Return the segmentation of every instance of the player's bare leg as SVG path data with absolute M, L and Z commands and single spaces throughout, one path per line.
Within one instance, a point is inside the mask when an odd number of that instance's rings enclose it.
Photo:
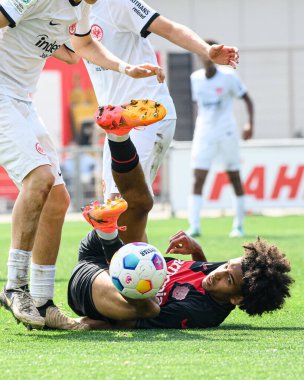
M 30 291 L 39 312 L 45 319 L 45 326 L 48 328 L 66 330 L 85 330 L 89 328 L 86 325 L 77 323 L 71 318 L 66 315 L 53 303 L 55 280 L 55 266 L 58 254 L 64 220 L 69 204 L 70 199 L 64 183 L 53 187 L 44 206 L 41 214 L 35 241 L 32 254 L 31 277 L 31 282 Z
M 1 294 L 0 303 L 11 311 L 17 321 L 21 322 L 30 327 L 37 328 L 42 328 L 45 322 L 43 317 L 39 313 L 34 304 L 33 300 L 28 291 L 28 272 L 32 250 L 41 212 L 51 190 L 54 182 L 54 176 L 52 175 L 50 166 L 44 165 L 35 169 L 24 179 L 22 187 L 14 206 L 12 217 L 12 245 L 10 251 L 8 263 L 8 280 L 5 288 Z
M 140 318 L 152 318 L 158 315 L 160 310 L 158 303 L 153 299 L 143 299 L 139 300 L 126 298 L 121 295 L 113 284 L 108 272 L 108 270 L 103 270 L 94 280 L 92 286 L 92 297 L 94 305 L 97 311 L 105 317 L 119 321 L 131 321 Z M 126 228 L 116 223 L 122 214 L 126 212 L 128 205 L 126 201 L 122 198 L 118 198 L 112 201 L 108 200 L 105 204 L 100 204 L 97 200 L 83 209 L 83 214 L 85 218 L 94 228 L 99 237 L 103 243 L 104 253 L 108 262 L 110 262 L 114 254 L 123 244 L 118 237 L 118 231 Z M 90 323 L 91 328 L 109 328 L 109 324 L 96 322 L 91 320 L 82 319 L 77 320 Z
M 33 170 L 24 180 L 21 189 L 14 206 L 12 214 L 12 247 L 26 251 L 31 251 L 33 247 L 40 216 L 45 203 L 52 188 L 54 181 L 54 177 L 52 174 L 50 166 L 44 165 L 46 166 L 41 166 Z
M 188 212 L 188 218 L 190 226 L 188 230 L 187 229 L 187 234 L 192 237 L 198 237 L 201 235 L 200 218 L 200 213 L 202 206 L 203 201 L 202 194 L 206 178 L 208 174 L 208 170 L 198 169 L 194 169 L 193 178 L 192 192 L 189 197 Z
M 127 231 L 120 231 L 119 234 L 124 243 L 126 244 L 130 242 L 139 241 L 147 242 L 147 237 L 145 231 L 147 223 L 149 211 L 153 208 L 153 199 L 145 180 L 144 174 L 140 164 L 138 164 L 134 169 L 127 173 L 119 173 L 113 170 L 112 171 L 113 177 L 122 197 L 128 202 L 128 210 L 120 216 L 119 223 L 128 226 Z
M 32 253 L 32 260 L 35 264 L 42 265 L 54 265 L 57 259 L 61 238 L 62 228 L 67 209 L 68 209 L 70 198 L 64 184 L 53 187 L 49 194 L 49 196 L 42 210 Z
M 141 167 L 138 163 L 139 159 L 134 145 L 130 139 L 128 133 L 132 128 L 146 126 L 155 123 L 164 118 L 166 114 L 166 110 L 160 103 L 149 100 L 135 100 L 121 107 L 102 107 L 97 114 L 96 121 L 107 133 L 112 159 L 112 172 L 114 180 L 123 198 L 126 199 L 129 205 L 128 209 L 120 218 L 120 223 L 128 226 L 127 231 L 120 231 L 120 236 L 125 243 L 137 241 L 147 241 L 147 237 L 145 231 L 149 212 L 153 206 L 153 198 L 146 183 L 143 171 Z M 112 193 L 112 199 L 114 198 Z
M 236 171 L 227 171 L 227 174 L 233 187 L 236 198 L 235 201 L 236 202 L 235 209 L 235 218 L 234 218 L 232 230 L 229 236 L 232 237 L 241 237 L 245 235 L 243 226 L 245 214 L 245 201 L 244 190 L 239 171 Z
M 119 293 L 113 284 L 108 272 L 109 271 L 104 271 L 98 275 L 94 281 L 92 287 L 92 294 L 94 305 L 98 312 L 108 318 L 113 319 L 118 321 L 133 320 L 140 318 L 152 318 L 157 316 L 160 310 L 159 306 L 153 299 L 149 298 L 140 300 L 125 298 Z

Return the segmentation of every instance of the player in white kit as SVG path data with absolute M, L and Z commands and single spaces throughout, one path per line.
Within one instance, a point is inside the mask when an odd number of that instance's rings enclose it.
M 233 112 L 233 98 L 241 98 L 245 103 L 249 121 L 245 125 L 242 136 L 244 140 L 251 139 L 253 132 L 253 122 L 254 116 L 253 103 L 246 88 L 234 72 L 226 68 L 220 68 L 207 58 L 202 60 L 204 68 L 197 71 L 191 75 L 192 97 L 197 106 L 198 111 L 193 139 L 191 157 L 191 167 L 194 172 L 194 181 L 189 201 L 188 215 L 190 227 L 187 233 L 194 238 L 201 235 L 200 222 L 200 213 L 202 206 L 202 192 L 205 180 L 213 160 L 216 156 L 220 155 L 236 196 L 236 211 L 232 229 L 230 237 L 239 237 L 244 235 L 243 223 L 245 211 L 244 198 L 244 191 L 240 176 L 239 134 Z M 217 42 L 207 41 L 212 44 Z
M 212 58 L 216 63 L 235 66 L 238 59 L 237 49 L 220 46 L 212 48 L 191 30 L 184 26 L 173 22 L 160 15 L 144 1 L 116 0 L 103 0 L 95 4 L 92 8 L 90 19 L 92 27 L 92 37 L 98 41 L 122 59 L 134 64 L 143 61 L 157 65 L 157 58 L 151 43 L 147 38 L 150 33 L 155 33 L 180 46 L 199 55 Z M 149 189 L 152 197 L 143 199 L 136 194 L 129 198 L 129 209 L 120 217 L 120 223 L 125 224 L 129 227 L 125 232 L 121 232 L 121 237 L 125 243 L 136 241 L 147 241 L 146 234 L 142 235 L 141 229 L 137 225 L 138 215 L 135 211 L 149 210 L 153 207 L 152 185 L 158 169 L 173 138 L 176 122 L 176 111 L 166 83 L 160 84 L 152 77 L 137 81 L 131 81 L 126 77 L 90 63 L 85 62 L 92 81 L 99 105 L 127 103 L 132 99 L 153 99 L 159 101 L 167 108 L 167 116 L 161 121 L 144 129 L 130 131 L 130 136 L 136 147 Z M 111 156 L 107 140 L 104 147 L 103 164 L 103 173 L 105 185 L 105 197 L 113 199 L 119 193 L 111 172 Z M 108 135 L 109 138 L 120 142 L 129 139 L 128 135 L 120 137 Z
M 4 28 L 0 44 L 0 163 L 20 189 L 12 214 L 12 237 L 8 263 L 8 278 L 6 286 L 0 294 L 0 304 L 10 310 L 16 319 L 30 328 L 41 328 L 45 325 L 52 328 L 69 329 L 85 328 L 63 314 L 53 303 L 55 275 L 55 263 L 57 258 L 63 222 L 69 203 L 69 196 L 64 184 L 55 147 L 31 100 L 31 95 L 35 89 L 46 59 L 52 55 L 68 62 L 73 62 L 75 55 L 64 46 L 73 32 L 72 43 L 78 55 L 108 69 L 118 71 L 136 78 L 140 78 L 156 74 L 160 81 L 164 80 L 162 71 L 157 65 L 130 65 L 114 56 L 91 38 L 89 19 L 90 5 L 97 0 L 0 0 L 0 28 Z M 28 289 L 28 273 L 31 260 L 32 255 L 30 293 Z

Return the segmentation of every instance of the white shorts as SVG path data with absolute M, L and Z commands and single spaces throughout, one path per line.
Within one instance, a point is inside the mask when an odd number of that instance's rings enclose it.
M 197 136 L 194 135 L 191 153 L 191 168 L 194 169 L 209 170 L 215 158 L 222 163 L 225 171 L 236 171 L 240 170 L 240 162 L 239 139 L 237 132 L 231 132 L 219 137 L 203 135 Z
M 52 166 L 52 172 L 55 177 L 55 186 L 64 183 L 61 172 L 58 158 L 54 144 L 35 108 L 32 103 L 15 99 L 0 93 L 0 162 L 16 185 L 20 188 L 23 180 L 31 171 L 40 166 L 44 165 L 48 165 Z
M 158 170 L 171 143 L 174 135 L 176 124 L 176 120 L 163 120 L 159 122 L 142 129 L 137 130 L 133 129 L 130 133 L 130 137 L 135 146 L 145 175 L 146 181 L 152 194 L 153 194 L 152 185 Z M 105 198 L 108 198 L 110 194 L 120 193 L 113 179 L 111 169 L 111 155 L 107 140 L 106 140 L 104 145 L 103 162 L 103 176 L 105 188 L 104 193 Z

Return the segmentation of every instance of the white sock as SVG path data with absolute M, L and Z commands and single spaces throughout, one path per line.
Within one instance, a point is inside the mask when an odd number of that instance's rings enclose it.
M 243 228 L 244 219 L 245 215 L 245 196 L 243 195 L 241 196 L 236 196 L 235 199 L 235 215 L 233 223 L 233 228 Z
M 108 133 L 107 134 L 107 138 L 112 141 L 118 142 L 122 142 L 127 140 L 129 138 L 129 134 L 127 134 L 119 136 L 114 134 Z
M 118 232 L 116 229 L 115 231 L 111 233 L 107 233 L 100 230 L 96 230 L 97 233 L 99 237 L 105 240 L 112 240 L 117 237 L 118 233 Z
M 28 273 L 30 264 L 31 256 L 31 251 L 25 251 L 11 248 L 9 252 L 9 256 L 7 266 L 8 264 L 8 275 L 7 280 L 6 289 L 11 289 L 18 288 L 24 286 L 28 284 Z
M 200 230 L 200 213 L 202 206 L 203 203 L 203 199 L 202 195 L 192 194 L 189 196 L 188 203 L 188 219 L 189 221 L 190 227 L 196 230 Z
M 54 296 L 55 274 L 56 269 L 55 265 L 40 265 L 33 263 L 31 265 L 31 273 L 30 292 L 33 299 L 36 307 L 43 306 L 48 300 L 52 300 Z

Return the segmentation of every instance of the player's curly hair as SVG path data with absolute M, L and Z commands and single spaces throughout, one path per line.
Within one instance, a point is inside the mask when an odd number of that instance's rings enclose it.
M 281 309 L 284 303 L 286 297 L 290 297 L 289 287 L 294 281 L 288 274 L 290 271 L 290 264 L 283 253 L 277 247 L 266 242 L 258 237 L 256 241 L 243 246 L 245 250 L 241 265 L 243 273 L 242 295 L 244 299 L 239 307 L 251 316 L 257 315 L 261 315 L 265 312 L 271 312 L 277 309 Z

